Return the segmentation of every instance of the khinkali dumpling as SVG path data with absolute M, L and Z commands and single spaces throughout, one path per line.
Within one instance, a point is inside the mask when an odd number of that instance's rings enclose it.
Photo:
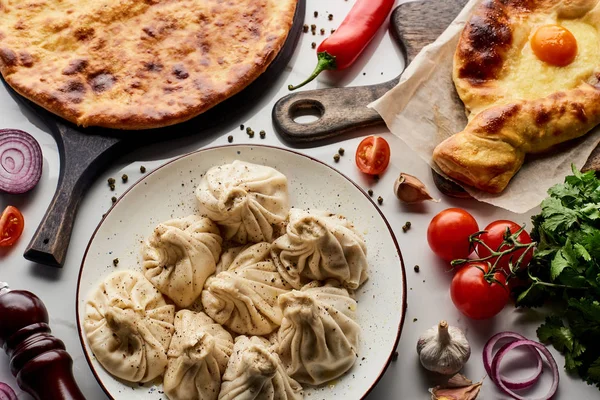
M 132 382 L 147 382 L 162 374 L 167 366 L 167 352 L 174 330 L 173 324 L 175 311 L 173 305 L 167 305 L 160 292 L 139 272 L 126 270 L 111 273 L 91 295 L 87 302 L 84 320 L 84 328 L 90 346 L 96 358 L 107 371 L 119 378 Z
M 234 332 L 239 334 L 264 335 L 271 333 L 281 324 L 282 313 L 277 301 L 278 296 L 292 289 L 282 278 L 270 257 L 270 244 L 263 242 L 251 246 L 240 252 L 227 269 L 208 279 L 201 296 L 202 304 L 206 313 L 218 323 L 226 326 Z
M 207 218 L 195 215 L 186 217 L 167 221 L 160 224 L 155 228 L 153 233 L 145 242 L 142 250 L 145 275 L 156 288 L 171 299 L 178 307 L 189 307 L 200 294 L 207 278 L 214 273 L 221 249 L 222 239 L 217 225 Z
M 351 298 L 346 289 L 339 287 L 336 281 L 328 281 L 324 286 L 318 287 L 319 282 L 314 281 L 302 288 L 280 296 L 279 303 L 283 310 L 284 317 L 278 333 L 279 346 L 278 351 L 288 374 L 299 382 L 317 385 L 330 381 L 340 376 L 351 368 L 357 357 L 360 327 L 355 320 L 356 301 Z
M 362 237 L 348 220 L 342 216 L 319 210 L 306 211 L 301 209 L 294 208 L 290 210 L 286 234 L 274 241 L 272 248 L 273 258 L 283 278 L 296 289 L 300 289 L 303 285 L 313 280 L 324 280 L 332 278 L 337 280 L 349 289 L 356 289 L 368 278 L 367 271 L 366 245 Z
M 180 310 L 175 317 L 175 332 L 168 351 L 168 364 L 163 383 L 165 394 L 172 400 L 216 400 L 219 394 L 221 383 L 221 379 L 233 350 L 233 338 L 228 332 L 204 313 L 197 313 L 187 310 Z
M 289 198 L 287 177 L 273 168 L 235 160 L 233 163 L 211 168 L 202 179 L 196 191 L 200 212 L 204 214 L 224 228 L 225 239 L 235 241 L 239 243 L 271 241 L 278 235 L 289 211 Z
M 301 385 L 287 375 L 277 354 L 272 351 L 271 344 L 265 338 L 257 337 L 238 336 L 235 341 L 233 352 L 223 378 L 219 400 L 274 400 L 303 399 L 303 394 Z

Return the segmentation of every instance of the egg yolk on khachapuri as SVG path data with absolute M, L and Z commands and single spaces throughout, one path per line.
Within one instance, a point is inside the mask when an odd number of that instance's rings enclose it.
M 537 29 L 531 38 L 531 48 L 535 55 L 542 61 L 548 64 L 561 67 L 567 66 L 573 62 L 577 55 L 578 51 L 578 47 L 576 38 L 569 30 L 562 26 L 556 25 L 544 25 Z

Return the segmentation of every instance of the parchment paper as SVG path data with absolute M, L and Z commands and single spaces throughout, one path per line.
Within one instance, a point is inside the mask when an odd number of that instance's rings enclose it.
M 442 141 L 453 134 L 463 130 L 467 123 L 464 107 L 457 94 L 452 79 L 453 57 L 461 31 L 473 8 L 481 0 L 471 0 L 447 29 L 435 42 L 423 48 L 406 70 L 397 86 L 368 106 L 375 109 L 382 116 L 391 132 L 400 138 L 435 170 L 443 175 L 432 159 L 433 149 Z M 491 194 L 469 187 L 464 188 L 476 199 L 517 213 L 523 213 L 537 206 L 547 195 L 547 189 L 557 183 L 563 182 L 565 176 L 571 173 L 572 162 L 579 168 L 584 165 L 588 157 L 600 141 L 600 129 L 596 128 L 583 137 L 566 143 L 544 155 L 528 156 L 524 165 L 501 194 Z

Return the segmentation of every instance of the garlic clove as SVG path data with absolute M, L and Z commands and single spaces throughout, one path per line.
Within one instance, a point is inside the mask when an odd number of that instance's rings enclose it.
M 430 201 L 439 202 L 440 200 L 435 199 L 429 194 L 425 185 L 417 178 L 411 175 L 402 172 L 395 182 L 394 187 L 394 192 L 399 200 L 408 204 L 413 204 L 425 201 Z
M 479 394 L 480 390 L 481 390 L 482 382 L 479 382 L 468 386 L 457 388 L 448 388 L 437 386 L 431 389 L 430 390 L 432 400 L 475 400 Z

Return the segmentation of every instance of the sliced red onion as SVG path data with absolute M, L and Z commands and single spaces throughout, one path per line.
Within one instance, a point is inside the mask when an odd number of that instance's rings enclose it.
M 11 388 L 11 387 L 4 383 L 0 382 L 0 400 L 18 400 L 18 399 L 15 393 Z
M 493 349 L 499 340 L 506 339 L 511 339 L 511 343 L 518 340 L 528 340 L 523 336 L 514 332 L 500 332 L 490 338 L 484 347 L 483 354 L 483 362 L 487 373 L 495 384 L 497 384 L 493 373 L 492 375 L 492 361 L 494 357 Z M 530 377 L 523 379 L 510 380 L 505 377 L 501 377 L 503 383 L 508 389 L 515 390 L 524 389 L 531 386 L 537 382 L 543 370 L 543 366 L 541 357 L 538 351 L 532 348 L 528 348 L 528 349 L 536 359 L 537 363 L 536 370 Z
M 41 149 L 38 142 L 29 134 L 23 131 L 14 129 L 0 129 L 0 192 L 6 192 L 12 194 L 19 194 L 27 192 L 37 185 L 41 177 L 43 161 Z
M 495 383 L 508 395 L 517 400 L 548 400 L 553 397 L 557 390 L 559 382 L 559 374 L 558 367 L 553 357 L 546 347 L 542 344 L 537 342 L 525 339 L 526 340 L 518 340 L 504 345 L 496 354 L 493 359 L 491 368 Z M 544 355 L 548 362 L 552 371 L 552 376 L 553 380 L 552 385 L 548 392 L 545 396 L 534 399 L 523 397 L 509 389 L 502 381 L 500 371 L 500 364 L 505 355 L 514 349 L 522 346 L 526 346 L 536 349 Z

